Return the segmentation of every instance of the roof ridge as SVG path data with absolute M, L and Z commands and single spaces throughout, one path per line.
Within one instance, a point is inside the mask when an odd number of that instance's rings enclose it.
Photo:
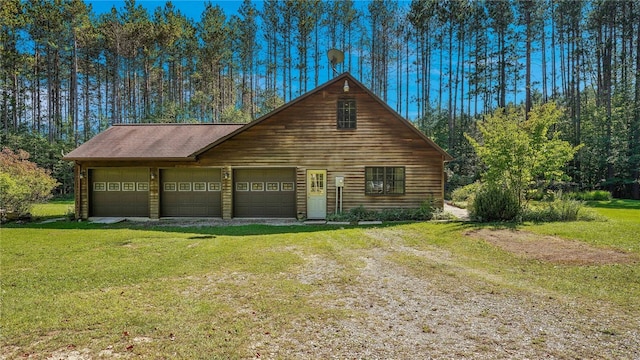
M 115 124 L 112 124 L 113 127 L 118 126 L 122 126 L 124 127 L 129 126 L 133 127 L 140 126 L 217 126 L 228 125 L 239 126 L 243 126 L 247 123 L 119 123 Z

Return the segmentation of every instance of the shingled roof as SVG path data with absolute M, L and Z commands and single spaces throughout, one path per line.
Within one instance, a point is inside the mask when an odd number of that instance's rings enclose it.
M 65 156 L 64 160 L 155 160 L 176 161 L 195 160 L 195 153 L 222 138 L 232 133 L 243 126 L 242 124 L 119 124 L 111 127 L 83 144 Z

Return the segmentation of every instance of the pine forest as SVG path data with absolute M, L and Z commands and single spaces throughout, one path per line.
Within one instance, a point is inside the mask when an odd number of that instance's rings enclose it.
M 567 186 L 579 189 L 606 189 L 616 196 L 640 199 L 640 2 L 632 0 L 511 0 L 507 1 L 439 0 L 387 1 L 272 0 L 240 2 L 237 12 L 227 13 L 219 3 L 207 2 L 201 14 L 190 17 L 169 1 L 153 10 L 134 0 L 128 0 L 101 14 L 81 0 L 0 0 L 0 146 L 31 152 L 31 160 L 52 171 L 61 184 L 59 193 L 73 192 L 72 165 L 61 160 L 62 155 L 113 124 L 163 122 L 246 123 L 317 87 L 337 74 L 347 71 L 456 158 L 448 164 L 448 190 L 476 181 L 481 167 L 466 136 L 478 135 L 478 124 L 497 109 L 518 108 L 525 114 L 536 105 L 555 102 L 563 111 L 563 118 L 552 130 L 574 146 L 583 145 L 565 170 Z M 343 51 L 346 59 L 333 70 L 327 59 L 327 50 L 334 48 Z

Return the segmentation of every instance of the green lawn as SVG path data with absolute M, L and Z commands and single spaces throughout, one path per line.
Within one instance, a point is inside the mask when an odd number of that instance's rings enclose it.
M 74 211 L 74 200 L 54 200 L 47 203 L 34 205 L 34 206 L 31 212 L 34 217 L 45 219 L 48 218 L 56 218 L 65 217 L 70 214 Z
M 363 265 L 345 255 L 351 250 L 385 247 L 385 242 L 368 235 L 366 229 L 301 226 L 171 227 L 126 223 L 107 225 L 63 221 L 54 223 L 6 224 L 0 230 L 0 260 L 2 289 L 0 354 L 46 354 L 65 348 L 91 349 L 95 354 L 105 350 L 149 358 L 163 358 L 167 353 L 176 358 L 201 358 L 205 353 L 214 358 L 247 358 L 250 339 L 256 334 L 283 333 L 294 323 L 336 321 L 352 315 L 349 310 L 323 307 L 316 301 L 308 301 L 315 288 L 291 275 L 300 273 L 307 259 L 322 256 L 335 264 L 337 284 L 350 282 Z M 396 240 L 414 249 L 448 251 L 455 265 L 490 279 L 498 286 L 526 291 L 538 289 L 616 307 L 636 318 L 640 317 L 640 263 L 593 266 L 569 266 L 524 259 L 462 234 L 478 225 L 463 223 L 417 223 L 387 225 L 402 238 Z M 615 200 L 590 204 L 607 221 L 521 225 L 522 230 L 580 240 L 599 247 L 611 247 L 640 255 L 640 202 Z M 72 203 L 61 202 L 36 207 L 34 215 L 41 218 L 64 217 Z M 393 259 L 400 266 L 415 269 L 431 265 L 406 256 Z

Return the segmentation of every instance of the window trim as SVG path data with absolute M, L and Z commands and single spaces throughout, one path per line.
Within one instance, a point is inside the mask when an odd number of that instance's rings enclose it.
M 107 187 L 106 182 L 94 182 L 93 185 L 93 191 L 96 192 L 103 192 L 107 191 Z
M 250 187 L 250 191 L 263 191 L 265 190 L 264 188 L 265 186 L 264 182 L 251 182 Z
M 364 188 L 366 196 L 402 196 L 406 194 L 406 184 L 407 178 L 406 167 L 402 166 L 365 166 L 364 182 L 365 180 Z M 391 169 L 402 169 L 402 192 L 388 192 L 390 188 L 389 184 L 387 184 L 387 172 Z M 368 187 L 367 182 L 375 180 L 369 179 L 367 175 L 369 169 L 382 169 L 382 192 L 370 192 Z
M 220 192 L 221 190 L 221 183 L 219 182 L 208 182 L 208 191 L 213 192 Z
M 353 130 L 357 129 L 357 104 L 355 98 L 338 98 L 336 105 L 336 128 L 339 130 Z M 352 110 L 354 114 L 353 115 L 353 120 L 349 119 L 349 120 L 345 122 L 344 117 L 341 122 L 341 115 L 344 109 L 344 105 L 340 106 L 345 102 L 353 104 Z M 347 123 L 353 126 L 340 126 Z
M 194 182 L 192 186 L 193 191 L 196 192 L 203 192 L 207 191 L 207 184 L 208 183 L 199 181 L 200 182 Z
M 143 192 L 149 191 L 149 183 L 147 182 L 137 182 L 136 185 L 136 191 Z

